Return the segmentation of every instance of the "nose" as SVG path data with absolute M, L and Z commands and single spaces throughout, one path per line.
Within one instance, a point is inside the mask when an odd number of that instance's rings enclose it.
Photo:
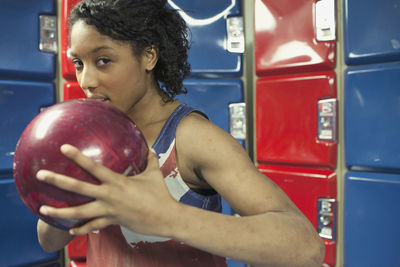
M 98 86 L 98 81 L 96 72 L 93 68 L 87 67 L 85 66 L 82 71 L 82 72 L 77 75 L 77 79 L 79 84 L 84 91 L 86 93 L 88 92 L 86 91 L 93 92 Z

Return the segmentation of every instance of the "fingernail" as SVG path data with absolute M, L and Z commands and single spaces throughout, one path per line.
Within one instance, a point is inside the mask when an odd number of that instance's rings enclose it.
M 45 170 L 41 170 L 39 171 L 38 171 L 36 176 L 38 180 L 42 180 L 41 181 L 45 180 L 46 177 L 48 173 L 49 172 Z
M 70 229 L 69 232 L 70 235 L 76 235 L 76 231 L 74 229 Z
M 65 144 L 61 146 L 60 149 L 63 153 L 66 153 L 70 151 L 71 149 L 71 145 L 67 144 Z
M 46 215 L 48 214 L 48 208 L 43 206 L 39 208 L 41 209 L 39 210 L 41 214 Z

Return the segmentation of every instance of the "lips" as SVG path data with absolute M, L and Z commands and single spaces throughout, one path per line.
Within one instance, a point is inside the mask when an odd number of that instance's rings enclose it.
M 104 102 L 109 101 L 110 101 L 110 99 L 104 96 L 100 95 L 88 95 L 88 97 L 87 95 L 88 99 L 100 101 Z

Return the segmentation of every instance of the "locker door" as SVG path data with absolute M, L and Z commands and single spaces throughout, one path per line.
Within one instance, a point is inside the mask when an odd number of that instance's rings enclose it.
M 259 0 L 255 0 L 255 33 L 254 42 L 256 75 L 262 76 L 313 71 L 329 70 L 334 68 L 336 55 L 335 32 L 335 1 L 299 0 L 294 1 L 286 0 L 277 1 Z
M 400 24 L 399 20 L 400 14 L 400 0 L 394 0 L 376 1 L 372 0 L 344 0 L 344 43 L 345 61 L 347 65 L 352 65 L 376 63 L 392 61 L 400 61 Z
M 2 0 L 0 11 L 0 23 L 3 27 L 0 27 L 0 76 L 28 79 L 45 79 L 50 80 L 55 78 L 55 60 L 56 58 L 54 54 L 39 50 L 40 37 L 47 37 L 47 41 L 42 48 L 46 50 L 56 49 L 57 45 L 57 33 L 49 31 L 49 27 L 54 27 L 57 25 L 49 25 L 53 21 L 41 20 L 45 24 L 41 32 L 40 15 L 51 15 L 55 16 L 55 3 L 51 0 L 20 1 L 10 0 Z
M 86 98 L 86 96 L 85 94 L 79 85 L 78 82 L 74 81 L 67 81 L 64 83 L 63 98 L 64 101 L 69 100 L 75 99 Z
M 400 144 L 399 140 L 400 132 L 400 111 L 399 107 L 400 91 L 398 85 L 400 82 L 400 62 L 392 62 L 394 63 L 377 64 L 348 68 L 345 74 L 345 142 L 346 164 L 348 168 L 355 170 L 370 170 L 390 172 L 400 172 Z
M 11 174 L 12 172 L 14 152 L 19 138 L 25 128 L 32 119 L 39 113 L 41 108 L 54 104 L 55 100 L 55 94 L 54 85 L 49 82 L 23 81 L 11 80 L 0 80 L 0 112 L 1 116 L 0 123 L 1 134 L 0 143 L 0 174 Z
M 317 168 L 325 168 L 334 170 L 336 166 L 336 149 L 335 132 L 336 124 L 334 116 L 335 112 L 336 86 L 335 73 L 331 71 L 305 74 L 267 77 L 258 79 L 256 86 L 256 134 L 257 162 L 264 164 L 307 166 Z M 321 126 L 321 122 L 324 118 L 318 115 L 320 106 L 327 99 L 333 103 L 327 102 L 328 108 L 332 114 L 331 120 L 327 119 L 326 133 L 318 130 Z
M 25 206 L 20 197 L 11 175 L 0 178 L 0 210 L 3 218 L 0 221 L 0 226 L 2 230 L 0 233 L 1 240 L 0 245 L 0 266 L 31 266 L 35 264 L 57 259 L 59 253 L 45 253 L 41 248 L 37 240 L 36 229 L 37 217 Z
M 336 206 L 337 191 L 336 186 L 336 172 L 326 170 L 304 169 L 306 168 L 263 165 L 258 165 L 258 169 L 280 187 L 285 192 L 301 211 L 311 222 L 324 240 L 326 250 L 324 262 L 330 266 L 335 266 L 336 258 L 336 233 L 337 229 L 336 222 L 337 217 Z
M 24 205 L 15 186 L 12 174 L 14 152 L 18 139 L 29 122 L 39 113 L 41 108 L 55 104 L 55 91 L 53 81 L 55 77 L 55 70 L 57 47 L 57 26 L 55 1 L 51 0 L 23 1 L 5 0 L 1 2 L 0 15 L 0 42 L 0 150 L 0 211 L 4 216 L 0 223 L 0 227 L 7 230 L 1 232 L 0 257 L 0 266 L 31 266 L 35 264 L 52 261 L 58 258 L 58 253 L 45 253 L 39 245 L 36 234 L 37 217 L 30 212 Z
M 71 266 L 85 266 L 87 250 L 87 236 L 86 235 L 82 236 L 78 236 L 67 245 L 68 253 L 69 260 L 71 260 Z M 86 98 L 85 94 L 79 85 L 77 81 L 67 81 L 64 83 L 63 94 L 63 99 L 64 101 L 82 98 Z
M 192 46 L 189 52 L 189 59 L 192 69 L 192 77 L 198 77 L 202 76 L 213 77 L 240 77 L 242 74 L 242 54 L 244 51 L 244 40 L 241 1 L 231 0 L 207 0 L 199 1 L 177 0 L 169 0 L 168 3 L 173 8 L 181 10 L 180 13 L 185 20 L 191 31 Z
M 76 80 L 75 73 L 75 69 L 72 63 L 71 59 L 68 55 L 69 39 L 68 41 L 69 32 L 68 21 L 69 15 L 72 9 L 77 3 L 82 0 L 61 0 L 61 20 L 60 27 L 61 31 L 60 35 L 61 45 L 60 43 L 61 53 L 61 67 L 62 75 L 65 79 L 70 80 Z
M 398 266 L 398 252 L 400 248 L 399 238 L 400 234 L 398 223 L 400 219 L 400 215 L 398 207 L 398 198 L 400 190 L 400 175 L 379 173 L 355 172 L 350 172 L 346 173 L 345 182 L 344 225 L 344 261 L 345 266 L 378 266 L 393 267 Z
M 178 95 L 177 100 L 199 109 L 206 113 L 211 121 L 227 132 L 231 132 L 230 118 L 231 116 L 229 108 L 229 104 L 244 103 L 243 84 L 241 80 L 206 79 L 204 80 L 192 79 L 184 80 L 184 87 L 186 87 L 189 92 L 185 95 Z M 245 148 L 245 136 L 236 136 L 236 138 Z
M 398 84 L 400 80 L 400 54 L 399 49 L 400 32 L 399 28 L 400 4 L 399 0 L 375 1 L 344 0 L 344 53 L 346 65 L 352 65 L 345 72 L 345 104 L 344 116 L 345 152 L 346 166 L 350 171 L 345 175 L 344 214 L 344 265 L 349 266 L 398 266 L 397 252 L 400 248 L 398 241 L 399 232 L 396 222 L 399 218 L 396 198 L 400 192 L 400 143 L 399 139 L 400 129 L 398 122 L 400 118 Z

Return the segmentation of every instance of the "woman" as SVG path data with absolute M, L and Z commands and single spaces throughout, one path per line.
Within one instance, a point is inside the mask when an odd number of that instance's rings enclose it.
M 187 56 L 188 43 L 186 25 L 176 10 L 167 9 L 165 0 L 142 1 L 138 0 L 87 0 L 78 4 L 72 11 L 70 21 L 70 50 L 78 81 L 88 98 L 106 101 L 124 112 L 139 126 L 153 152 L 149 153 L 147 170 L 133 177 L 125 177 L 97 164 L 70 145 L 61 146 L 61 152 L 100 180 L 102 185 L 88 184 L 69 177 L 44 170 L 37 172 L 38 179 L 66 190 L 93 197 L 96 201 L 77 207 L 58 209 L 46 206 L 41 207 L 40 212 L 46 215 L 64 218 L 95 218 L 87 223 L 68 232 L 52 227 L 39 219 L 38 224 L 38 238 L 45 251 L 55 251 L 62 248 L 77 235 L 88 234 L 87 266 L 225 266 L 225 257 L 255 265 L 278 266 L 321 266 L 324 253 L 324 245 L 311 224 L 281 190 L 257 170 L 240 145 L 228 134 L 211 123 L 203 114 L 174 100 L 175 95 L 186 92 L 181 83 L 190 72 Z M 220 195 L 224 198 L 241 217 L 220 214 Z

